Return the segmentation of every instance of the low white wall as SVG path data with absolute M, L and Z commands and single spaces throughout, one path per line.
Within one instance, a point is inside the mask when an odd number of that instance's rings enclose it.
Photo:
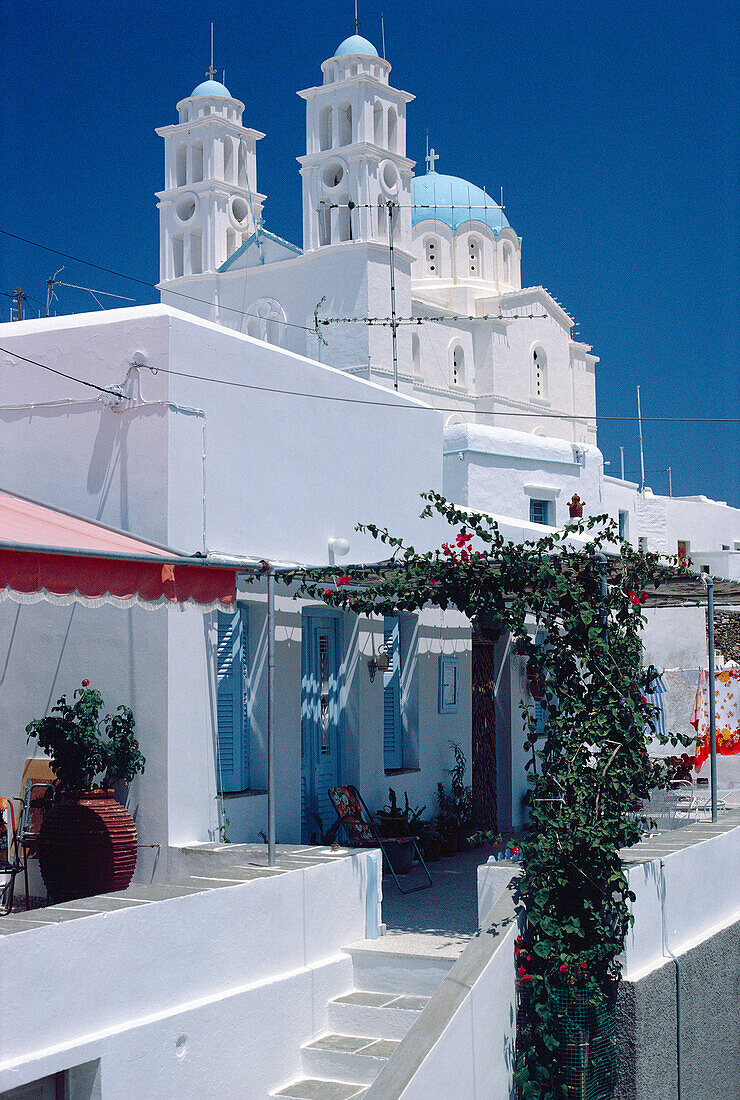
M 519 930 L 513 894 L 512 872 L 498 900 L 475 935 L 366 1095 L 366 1100 L 448 1100 L 452 1097 L 512 1100 L 516 1028 L 516 979 L 514 959 L 514 940 Z
M 623 959 L 623 977 L 628 980 L 636 980 L 651 970 L 665 963 L 666 957 L 663 948 L 663 925 L 666 945 L 678 955 L 740 917 L 740 826 L 720 832 L 709 824 L 692 828 L 700 838 L 689 846 L 676 850 L 657 851 L 654 859 L 627 868 L 629 888 L 637 895 L 631 909 L 636 921 L 628 934 Z M 667 840 L 658 837 L 651 843 L 657 848 L 681 843 L 682 830 L 678 830 Z
M 375 876 L 367 869 L 378 853 L 368 851 L 278 876 L 62 922 L 3 937 L 0 998 L 4 1007 L 0 1049 L 0 1092 L 85 1062 L 101 1059 L 103 1100 L 130 1100 L 134 1097 L 246 1096 L 260 1100 L 277 1084 L 300 1072 L 300 1046 L 325 1027 L 327 1000 L 351 988 L 351 963 L 340 949 L 366 936 L 368 897 Z

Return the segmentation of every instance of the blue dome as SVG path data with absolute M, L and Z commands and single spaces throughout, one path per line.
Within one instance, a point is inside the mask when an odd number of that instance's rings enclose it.
M 412 204 L 416 204 L 412 212 L 413 226 L 428 219 L 435 219 L 449 226 L 453 231 L 472 219 L 487 225 L 496 234 L 503 228 L 510 226 L 499 205 L 479 187 L 458 177 L 433 172 L 419 177 L 413 177 L 411 181 Z
M 231 94 L 227 88 L 221 83 L 211 79 L 203 82 L 196 87 L 191 94 L 192 97 L 205 96 L 213 96 L 231 98 Z
M 334 56 L 344 56 L 353 55 L 378 57 L 378 51 L 368 40 L 356 34 L 345 39 L 336 50 Z

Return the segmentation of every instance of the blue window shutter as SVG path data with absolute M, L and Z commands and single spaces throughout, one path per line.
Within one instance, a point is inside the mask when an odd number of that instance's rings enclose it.
M 248 726 L 245 720 L 246 652 L 246 610 L 233 613 L 217 612 L 218 641 L 217 646 L 217 714 L 219 756 L 217 782 L 219 789 L 226 792 L 244 790 L 248 785 Z
M 389 669 L 384 675 L 384 770 L 398 769 L 402 767 L 402 743 L 399 620 L 397 616 L 385 616 L 384 621 L 384 642 L 387 647 L 390 660 Z

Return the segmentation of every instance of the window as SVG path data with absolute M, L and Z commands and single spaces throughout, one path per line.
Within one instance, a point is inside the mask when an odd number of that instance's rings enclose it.
M 190 234 L 190 274 L 202 274 L 202 235 L 198 232 L 194 232 Z
M 388 111 L 387 121 L 388 129 L 388 149 L 393 152 L 397 152 L 397 115 L 395 110 L 392 106 Z
M 320 151 L 324 151 L 329 150 L 332 146 L 332 109 L 330 105 L 321 110 L 319 118 L 319 147 Z
M 412 365 L 413 375 L 418 378 L 421 374 L 421 364 L 420 341 L 419 337 L 415 332 L 412 336 Z
M 509 285 L 512 285 L 512 260 L 513 254 L 512 247 L 508 242 L 504 242 L 502 250 L 503 270 L 503 282 Z
M 677 540 L 677 553 L 680 560 L 685 561 L 688 559 L 690 550 L 690 542 L 683 540 Z
M 234 177 L 234 151 L 232 138 L 227 136 L 223 139 L 224 149 L 224 180 L 227 182 L 235 182 Z
M 543 348 L 539 346 L 532 350 L 532 397 L 542 400 L 546 400 L 548 395 L 547 374 L 547 357 Z
M 177 147 L 176 156 L 176 176 L 175 185 L 178 187 L 184 186 L 186 182 L 187 147 L 183 142 Z
M 628 512 L 620 510 L 618 514 L 619 533 L 619 537 L 623 539 L 627 539 L 628 521 Z
M 217 788 L 223 792 L 243 791 L 249 787 L 249 725 L 246 710 L 246 696 L 248 660 L 248 613 L 245 607 L 233 613 L 217 612 L 217 645 L 216 660 L 217 682 Z
M 439 243 L 437 239 L 433 237 L 427 237 L 424 242 L 425 260 L 425 272 L 428 277 L 437 277 L 439 273 Z
M 352 143 L 353 137 L 353 128 L 352 107 L 350 103 L 340 108 L 339 123 L 339 145 L 348 145 Z
M 545 525 L 550 525 L 550 501 L 546 500 L 530 498 L 530 522 Z
M 180 278 L 184 273 L 184 239 L 182 235 L 173 235 L 172 242 L 172 250 L 173 278 Z
M 384 111 L 381 103 L 376 100 L 373 113 L 373 127 L 374 143 L 377 145 L 382 145 Z
M 318 217 L 319 237 L 319 245 L 329 245 L 331 242 L 331 210 L 329 205 L 324 204 L 320 206 Z
M 451 380 L 453 386 L 465 386 L 465 358 L 463 349 L 460 345 L 456 345 L 453 351 L 452 358 Z
M 400 769 L 403 765 L 401 705 L 400 632 L 399 616 L 384 616 L 384 643 L 387 648 L 390 663 L 388 671 L 383 674 L 383 732 L 384 766 L 385 771 Z
M 479 238 L 472 236 L 468 239 L 468 274 L 476 277 L 480 275 L 481 246 Z
M 203 144 L 199 141 L 195 141 L 192 147 L 192 182 L 199 182 L 203 180 L 204 165 Z
M 459 697 L 459 658 L 440 656 L 439 661 L 439 680 L 438 713 L 443 714 L 457 713 Z

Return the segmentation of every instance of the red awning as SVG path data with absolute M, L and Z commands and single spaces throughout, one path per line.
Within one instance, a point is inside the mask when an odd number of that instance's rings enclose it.
M 232 608 L 235 602 L 237 566 L 210 565 L 106 527 L 5 492 L 0 491 L 0 597 L 26 604 L 43 600 L 59 604 L 78 602 L 91 606 L 107 603 L 122 606 L 140 605 L 149 608 L 189 603 L 203 610 Z

